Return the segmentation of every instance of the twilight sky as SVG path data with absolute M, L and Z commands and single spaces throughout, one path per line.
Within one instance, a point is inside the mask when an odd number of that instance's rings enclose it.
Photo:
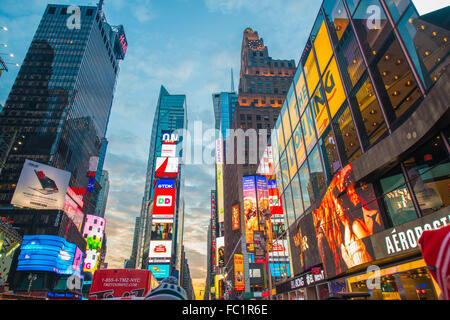
M 235 88 L 239 87 L 240 51 L 244 29 L 250 27 L 259 33 L 269 50 L 269 55 L 275 59 L 293 59 L 298 62 L 322 0 L 105 0 L 104 10 L 109 24 L 116 25 L 123 24 L 129 44 L 127 55 L 121 66 L 107 136 L 109 143 L 104 169 L 108 170 L 111 183 L 106 213 L 107 259 L 110 268 L 122 268 L 131 251 L 135 219 L 139 214 L 145 183 L 145 176 L 150 140 L 151 127 L 161 84 L 172 94 L 183 94 L 187 96 L 188 119 L 191 131 L 195 121 L 202 121 L 204 130 L 212 128 L 214 120 L 212 98 L 213 93 L 230 90 L 230 68 L 234 69 Z M 209 192 L 214 186 L 214 166 L 186 165 L 185 201 L 186 205 L 184 243 L 197 297 L 202 296 L 206 275 L 206 234 L 210 211 Z M 95 5 L 98 0 L 1 0 L 0 13 L 0 26 L 7 26 L 10 31 L 0 31 L 0 43 L 8 43 L 8 48 L 0 47 L 0 53 L 4 58 L 6 53 L 14 53 L 15 57 L 4 59 L 8 62 L 21 64 L 48 3 L 82 5 Z M 11 70 L 0 78 L 0 104 L 4 104 L 19 69 L 10 64 Z M 427 0 L 428 4 L 442 3 L 447 0 Z

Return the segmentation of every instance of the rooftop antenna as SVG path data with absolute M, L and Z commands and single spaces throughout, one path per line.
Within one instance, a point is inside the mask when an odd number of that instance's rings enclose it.
M 231 67 L 231 92 L 235 92 L 234 83 L 233 73 L 233 69 Z

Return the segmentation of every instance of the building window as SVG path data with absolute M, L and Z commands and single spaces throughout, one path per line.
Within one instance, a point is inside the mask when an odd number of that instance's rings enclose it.
M 326 19 L 328 20 L 328 25 L 330 26 L 329 31 L 330 29 L 331 36 L 336 43 L 340 40 L 342 36 L 348 25 L 349 21 L 345 8 L 341 0 L 333 1 L 324 1 L 323 7 L 325 12 Z
M 301 167 L 299 171 L 299 176 L 301 187 L 302 196 L 303 200 L 304 208 L 306 211 L 311 205 L 311 201 L 314 201 L 314 196 L 312 188 L 312 185 L 309 173 L 308 165 L 306 161 L 305 161 L 303 165 Z
M 313 193 L 314 191 L 315 198 L 321 197 L 325 192 L 327 184 L 326 183 L 325 175 L 323 170 L 319 152 L 317 144 L 311 153 L 308 158 L 312 183 Z
M 298 217 L 304 212 L 303 203 L 301 196 L 300 182 L 299 181 L 298 174 L 295 174 L 294 178 L 292 179 L 291 188 L 292 189 L 293 201 L 295 209 L 296 217 Z
M 411 0 L 385 0 L 385 2 L 387 6 L 394 21 L 395 22 L 397 22 L 399 18 L 400 18 L 407 8 L 408 6 L 411 2 Z
M 398 24 L 398 28 L 404 43 L 425 87 L 428 88 L 440 78 L 446 65 L 445 62 L 450 50 L 450 31 L 436 25 L 431 24 L 424 20 L 420 19 L 412 5 Z
M 361 121 L 364 126 L 365 132 L 364 132 L 367 137 L 366 147 L 375 143 L 386 131 L 386 127 L 383 116 L 370 79 L 366 75 L 366 81 L 364 82 L 351 100 L 355 107 L 354 110 L 358 110 L 361 118 Z
M 54 14 L 56 10 L 56 8 L 54 7 L 50 7 L 48 11 L 48 14 Z
M 322 139 L 320 139 L 319 143 L 322 156 L 324 162 L 324 166 L 327 174 L 328 181 L 331 181 L 335 173 L 337 173 L 341 168 L 341 164 L 338 156 L 336 140 L 334 136 L 330 126 L 324 131 L 324 135 Z
M 284 198 L 286 210 L 286 214 L 288 221 L 289 224 L 292 224 L 295 220 L 295 215 L 293 203 L 292 198 L 292 194 L 290 186 L 289 186 L 285 189 L 284 194 Z
M 386 17 L 381 5 L 378 0 L 361 0 L 361 2 L 353 17 L 356 31 L 359 37 L 365 54 L 369 64 L 373 61 L 378 54 L 379 56 L 379 51 L 383 48 L 392 30 L 392 27 Z M 373 11 L 368 8 L 372 6 L 380 8 L 380 19 L 373 19 Z
M 383 86 L 378 87 L 382 90 L 385 91 L 396 117 L 398 118 L 420 99 L 423 98 L 418 88 L 411 71 L 398 42 L 392 34 L 391 43 L 388 47 L 377 60 L 376 65 L 377 70 L 373 71 L 382 79 Z
M 86 16 L 92 16 L 93 13 L 93 9 L 88 9 L 86 12 Z
M 418 217 L 416 212 L 403 174 L 400 166 L 399 165 L 387 174 L 379 181 L 383 192 L 383 197 L 386 208 L 394 226 L 400 225 L 407 222 L 415 219 Z
M 366 68 L 362 55 L 357 43 L 353 30 L 349 29 L 345 34 L 342 40 L 336 48 L 338 60 L 343 76 L 343 81 L 348 89 L 351 90 L 356 84 L 363 74 L 365 72 Z
M 346 103 L 342 109 L 341 109 L 333 120 L 334 127 L 338 140 L 343 146 L 347 162 L 341 165 L 345 165 L 353 161 L 361 155 L 361 150 L 351 113 Z
M 404 162 L 408 177 L 418 203 L 423 215 L 430 214 L 444 207 L 450 205 L 450 159 L 441 136 L 438 135 L 426 143 L 418 150 L 413 153 L 413 156 Z

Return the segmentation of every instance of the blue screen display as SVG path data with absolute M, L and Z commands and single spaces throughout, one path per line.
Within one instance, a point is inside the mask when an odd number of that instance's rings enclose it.
M 273 277 L 290 277 L 290 267 L 289 263 L 270 263 L 271 275 Z
M 170 265 L 168 264 L 149 264 L 148 269 L 148 270 L 152 271 L 153 275 L 158 279 L 163 279 L 169 277 L 170 273 Z
M 20 271 L 48 271 L 60 274 L 71 274 L 81 271 L 79 266 L 77 271 L 73 269 L 75 254 L 77 249 L 76 245 L 68 242 L 63 238 L 55 236 L 40 235 L 38 236 L 24 236 L 19 255 L 17 270 Z

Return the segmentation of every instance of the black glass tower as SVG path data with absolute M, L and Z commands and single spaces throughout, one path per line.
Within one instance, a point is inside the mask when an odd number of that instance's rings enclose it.
M 126 52 L 127 44 L 123 26 L 113 26 L 108 23 L 100 6 L 81 6 L 79 27 L 70 23 L 73 12 L 68 11 L 68 5 L 48 5 L 44 13 L 0 117 L 0 132 L 13 134 L 16 138 L 13 147 L 7 156 L 0 178 L 0 206 L 9 206 L 25 159 L 29 159 L 72 172 L 70 186 L 76 188 L 87 188 L 89 180 L 87 176 L 90 157 L 100 157 L 110 114 L 119 67 L 119 60 L 123 60 Z

